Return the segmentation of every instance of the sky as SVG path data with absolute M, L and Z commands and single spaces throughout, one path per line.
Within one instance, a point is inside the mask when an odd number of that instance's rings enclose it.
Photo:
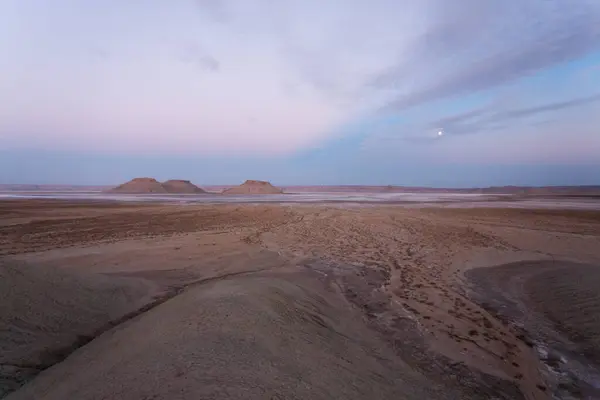
M 600 185 L 600 1 L 596 0 L 229 0 L 1 0 L 0 5 L 0 183 L 75 184 L 116 184 L 142 175 L 166 179 L 189 179 L 199 184 L 231 184 L 250 179 L 265 179 L 277 184 L 385 184 L 452 187 L 506 185 Z

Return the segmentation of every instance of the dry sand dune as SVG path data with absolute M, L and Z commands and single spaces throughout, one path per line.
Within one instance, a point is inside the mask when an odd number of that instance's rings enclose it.
M 600 265 L 600 214 L 586 211 L 480 209 L 420 209 L 385 206 L 348 208 L 312 205 L 188 205 L 72 203 L 30 201 L 0 201 L 0 256 L 8 263 L 60 274 L 81 274 L 110 283 L 123 282 L 176 296 L 102 334 L 10 395 L 9 399 L 98 398 L 320 398 L 354 398 L 511 399 L 580 398 L 593 392 L 594 376 L 600 369 L 597 363 L 597 327 L 594 315 L 598 293 L 594 266 Z M 37 302 L 37 312 L 51 310 L 52 303 Z M 44 323 L 33 319 L 33 331 L 41 333 Z M 65 288 L 60 293 L 77 297 L 78 290 Z M 18 287 L 24 284 L 14 277 L 7 280 Z M 72 282 L 75 278 L 59 278 L 58 282 Z M 48 342 L 45 350 L 56 349 Z

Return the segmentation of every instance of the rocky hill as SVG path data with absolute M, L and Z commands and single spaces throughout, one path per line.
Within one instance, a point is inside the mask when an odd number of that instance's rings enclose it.
M 169 180 L 161 184 L 168 193 L 187 193 L 191 194 L 206 193 L 206 191 L 193 184 L 188 180 Z
M 127 193 L 131 194 L 154 193 L 168 193 L 166 188 L 159 182 L 153 178 L 136 178 L 132 180 L 109 190 L 109 192 L 114 193 Z
M 153 178 L 135 178 L 135 179 L 109 190 L 110 193 L 144 194 L 153 193 L 169 193 L 174 194 L 178 193 L 185 194 L 197 194 L 206 193 L 204 190 L 193 184 L 188 180 L 170 180 L 162 183 Z
M 223 194 L 282 194 L 283 192 L 281 189 L 274 186 L 270 183 L 266 181 L 252 180 L 248 180 L 240 185 L 223 191 Z

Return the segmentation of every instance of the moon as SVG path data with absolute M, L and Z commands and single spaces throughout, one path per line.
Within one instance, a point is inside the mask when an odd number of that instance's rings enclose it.
M 444 135 L 443 134 L 443 131 L 441 130 L 439 131 L 438 131 L 437 135 L 440 136 Z

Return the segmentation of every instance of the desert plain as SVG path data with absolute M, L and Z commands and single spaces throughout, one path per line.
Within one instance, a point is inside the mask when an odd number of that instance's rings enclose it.
M 0 201 L 0 396 L 11 400 L 32 399 L 490 399 L 600 398 L 600 210 L 479 207 L 405 206 L 390 204 L 199 204 L 37 199 L 7 199 Z

